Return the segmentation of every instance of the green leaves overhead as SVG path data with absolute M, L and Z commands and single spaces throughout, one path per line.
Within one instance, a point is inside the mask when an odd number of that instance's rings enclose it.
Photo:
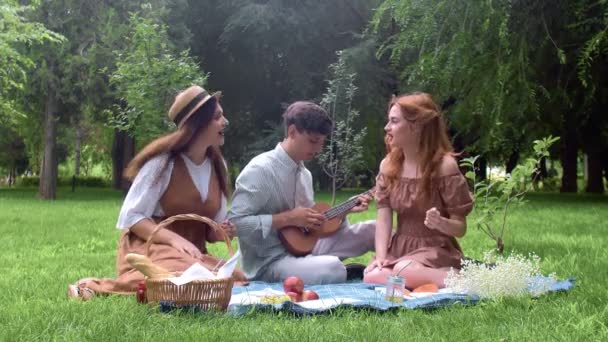
M 111 77 L 111 84 L 115 86 L 117 93 L 123 104 L 114 106 L 112 111 L 107 111 L 110 115 L 110 124 L 119 129 L 128 131 L 131 135 L 142 142 L 146 142 L 174 127 L 173 123 L 168 120 L 166 113 L 176 93 L 192 84 L 204 85 L 207 75 L 201 71 L 198 65 L 186 50 L 175 55 L 169 47 L 169 40 L 166 26 L 156 22 L 152 19 L 147 19 L 134 14 L 130 20 L 131 25 L 130 44 L 122 51 L 117 51 L 117 68 Z
M 23 92 L 25 84 L 28 78 L 28 73 L 35 64 L 33 56 L 28 53 L 28 49 L 32 46 L 46 42 L 59 43 L 66 41 L 64 37 L 45 28 L 42 24 L 29 21 L 24 17 L 26 13 L 33 10 L 33 6 L 22 6 L 18 1 L 10 0 L 3 0 L 0 6 L 0 125 L 14 125 L 17 117 L 26 115 L 18 102 L 19 94 Z
M 457 101 L 448 116 L 452 124 L 465 136 L 470 149 L 482 152 L 492 151 L 505 155 L 527 134 L 526 127 L 538 120 L 537 86 L 531 81 L 527 42 L 517 34 L 526 27 L 515 27 L 511 17 L 513 6 L 510 1 L 437 1 L 433 0 L 411 1 L 387 0 L 381 5 L 371 23 L 372 31 L 385 37 L 378 51 L 378 57 L 388 56 L 400 79 L 400 92 L 419 90 L 430 92 L 440 101 L 452 97 Z

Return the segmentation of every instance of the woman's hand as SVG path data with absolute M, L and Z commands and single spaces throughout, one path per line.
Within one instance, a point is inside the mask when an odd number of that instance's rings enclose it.
M 437 209 L 433 207 L 426 212 L 426 217 L 423 223 L 430 229 L 436 230 L 444 234 L 460 238 L 465 235 L 466 229 L 466 221 L 464 217 L 454 215 L 450 215 L 450 217 L 443 217 Z
M 373 271 L 376 269 L 380 270 L 381 271 L 384 266 L 389 262 L 389 260 L 376 258 L 368 265 L 364 271 L 365 274 Z
M 176 234 L 175 233 L 175 237 L 172 238 L 170 244 L 172 247 L 181 252 L 189 255 L 195 258 L 199 258 L 202 257 L 202 253 L 199 248 L 186 239 Z
M 231 241 L 236 235 L 236 229 L 234 225 L 231 221 L 227 220 L 226 220 L 220 224 L 220 228 L 224 230 L 224 231 L 228 236 Z
M 440 212 L 434 207 L 433 207 L 426 212 L 426 216 L 424 222 L 425 225 L 429 228 L 434 230 L 443 231 L 443 230 L 445 223 L 445 218 L 441 216 Z

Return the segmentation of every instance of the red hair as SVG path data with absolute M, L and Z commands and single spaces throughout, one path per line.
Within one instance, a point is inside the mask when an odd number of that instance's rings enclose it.
M 419 92 L 409 94 L 403 94 L 392 98 L 389 103 L 388 110 L 397 105 L 399 106 L 403 117 L 412 128 L 419 131 L 418 150 L 420 158 L 420 167 L 422 174 L 421 185 L 418 189 L 418 194 L 426 198 L 430 197 L 432 179 L 436 174 L 445 155 L 454 155 L 453 147 L 448 136 L 446 123 L 439 107 L 433 100 L 430 94 Z M 383 165 L 383 172 L 389 189 L 393 188 L 401 176 L 405 155 L 400 148 L 391 146 L 389 141 L 385 139 L 387 153 Z

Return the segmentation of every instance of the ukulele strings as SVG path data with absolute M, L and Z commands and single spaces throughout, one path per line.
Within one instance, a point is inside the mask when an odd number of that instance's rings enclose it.
M 356 206 L 358 203 L 358 199 L 359 198 L 355 197 L 341 204 L 331 208 L 324 212 L 324 215 L 326 219 L 331 219 L 344 213 Z M 369 190 L 365 192 L 362 194 L 367 194 L 370 192 Z

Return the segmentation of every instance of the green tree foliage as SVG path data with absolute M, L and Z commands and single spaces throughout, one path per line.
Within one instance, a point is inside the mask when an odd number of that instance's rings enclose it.
M 27 70 L 28 82 L 22 88 L 27 103 L 12 95 L 6 99 L 23 105 L 22 116 L 17 116 L 15 124 L 30 156 L 30 166 L 37 174 L 43 160 L 49 160 L 49 166 L 69 160 L 74 163 L 74 173 L 80 168 L 77 156 L 90 146 L 101 151 L 109 149 L 107 137 L 110 129 L 117 127 L 112 151 L 115 178 L 119 176 L 131 153 L 121 147 L 132 146 L 132 138 L 123 132 L 137 137 L 140 144 L 171 126 L 161 121 L 172 98 L 178 89 L 195 82 L 202 83 L 206 75 L 199 71 L 193 76 L 185 70 L 200 62 L 211 75 L 211 88 L 224 90 L 226 111 L 232 122 L 225 153 L 233 161 L 246 161 L 243 155 L 251 150 L 243 141 L 258 141 L 264 127 L 275 127 L 280 120 L 280 113 L 288 102 L 301 99 L 319 100 L 323 90 L 328 65 L 335 60 L 335 51 L 350 46 L 357 35 L 366 25 L 376 0 L 343 0 L 331 2 L 312 0 L 297 2 L 281 0 L 252 1 L 238 0 L 222 1 L 152 0 L 142 3 L 132 2 L 59 0 L 41 2 L 34 8 L 17 6 L 25 2 L 6 2 L 30 22 L 40 22 L 46 27 L 67 37 L 63 44 L 54 46 L 45 43 L 40 49 L 27 42 L 18 48 L 27 53 L 34 68 Z M 135 12 L 146 24 L 137 32 L 129 16 Z M 147 31 L 157 30 L 157 38 L 146 36 Z M 11 13 L 3 7 L 3 16 Z
M 497 157 L 505 157 L 527 137 L 531 128 L 540 121 L 539 115 L 538 96 L 543 90 L 532 81 L 528 42 L 518 36 L 518 32 L 526 32 L 526 22 L 515 28 L 512 15 L 515 5 L 509 1 L 437 1 L 433 0 L 413 1 L 386 0 L 379 8 L 371 24 L 372 31 L 385 37 L 378 51 L 379 56 L 388 55 L 392 65 L 399 74 L 400 91 L 424 90 L 431 93 L 438 99 L 454 98 L 456 102 L 449 116 L 451 122 L 461 134 L 466 134 L 468 149 L 483 153 L 490 152 Z
M 473 185 L 473 192 L 475 200 L 475 209 L 478 214 L 473 224 L 495 241 L 497 251 L 502 254 L 504 247 L 504 234 L 507 227 L 507 219 L 509 211 L 513 206 L 523 203 L 525 194 L 533 188 L 533 184 L 538 179 L 540 172 L 539 167 L 541 159 L 549 156 L 549 148 L 560 138 L 548 137 L 534 141 L 533 150 L 533 157 L 529 157 L 521 164 L 516 166 L 510 174 L 503 180 L 489 179 L 481 181 L 477 179 L 475 169 L 477 165 L 478 156 L 463 159 L 460 165 L 468 169 L 465 175 Z
M 422 90 L 432 93 L 441 101 L 449 99 L 455 103 L 448 116 L 460 139 L 470 152 L 481 153 L 494 164 L 516 159 L 520 151 L 537 137 L 552 134 L 562 136 L 560 152 L 564 169 L 562 191 L 576 191 L 576 164 L 577 152 L 581 146 L 590 159 L 590 175 L 588 187 L 599 193 L 603 188 L 601 180 L 601 152 L 608 149 L 608 121 L 600 109 L 606 107 L 606 95 L 608 88 L 602 80 L 608 76 L 606 45 L 608 3 L 604 1 L 580 0 L 513 1 L 503 0 L 473 2 L 461 0 L 453 1 L 409 1 L 387 0 L 380 5 L 370 25 L 370 31 L 378 36 L 380 44 L 377 55 L 391 60 L 393 70 L 399 74 L 399 91 Z
M 26 18 L 26 14 L 35 8 L 35 4 L 23 7 L 18 1 L 10 0 L 3 0 L 0 4 L 0 57 L 0 103 L 0 124 L 15 126 L 16 116 L 25 116 L 20 100 L 23 96 L 28 74 L 35 65 L 34 57 L 27 51 L 31 46 L 47 42 L 56 44 L 65 40 L 62 36 L 47 29 L 40 23 L 30 21 Z
M 441 0 L 341 0 L 331 1 L 309 0 L 150 0 L 143 2 L 75 0 L 37 1 L 0 1 L 0 124 L 9 126 L 11 136 L 25 144 L 30 169 L 37 173 L 42 165 L 72 162 L 76 173 L 86 156 L 87 164 L 109 161 L 88 151 L 112 151 L 113 177 L 118 179 L 134 150 L 133 137 L 141 144 L 172 127 L 165 119 L 167 109 L 176 91 L 192 83 L 209 82 L 210 88 L 224 91 L 223 106 L 231 122 L 224 151 L 235 171 L 255 153 L 272 147 L 282 135 L 280 114 L 290 101 L 306 99 L 320 102 L 331 72 L 328 66 L 336 61 L 335 51 L 341 50 L 347 73 L 358 75 L 352 84 L 359 88 L 351 106 L 361 114 L 350 126 L 355 132 L 367 127 L 363 164 L 356 173 L 365 173 L 369 184 L 384 153 L 382 136 L 386 113 L 386 102 L 392 93 L 419 90 L 431 92 L 440 103 L 453 103 L 446 112 L 457 145 L 472 154 L 480 154 L 491 164 L 516 165 L 534 139 L 551 134 L 561 136 L 559 148 L 551 148 L 552 160 L 560 155 L 563 170 L 562 191 L 576 191 L 577 161 L 581 149 L 588 159 L 588 192 L 603 192 L 602 171 L 608 179 L 608 118 L 605 114 L 608 98 L 608 43 L 608 2 L 593 0 L 489 1 Z M 330 183 L 319 165 L 313 164 L 310 169 L 323 187 Z
M 66 129 L 70 130 L 72 124 L 79 132 L 86 121 L 92 121 L 95 114 L 102 113 L 97 107 L 107 98 L 101 85 L 105 82 L 103 76 L 98 74 L 98 68 L 95 64 L 95 55 L 90 53 L 100 37 L 100 28 L 111 13 L 109 3 L 96 1 L 59 0 L 42 2 L 30 16 L 32 20 L 40 22 L 50 29 L 60 33 L 67 38 L 65 43 L 60 45 L 46 45 L 32 51 L 36 56 L 37 67 L 28 85 L 27 120 L 23 126 L 30 132 L 39 126 L 44 135 L 25 135 L 28 145 L 33 146 L 39 145 L 41 147 L 27 150 L 38 154 L 30 155 L 32 169 L 40 164 L 40 197 L 51 200 L 55 197 L 56 180 L 58 172 L 57 165 L 66 159 L 70 151 L 74 151 L 81 143 L 64 139 Z M 80 131 L 76 136 L 81 137 Z
M 293 1 L 288 0 L 211 0 L 201 6 L 198 1 L 189 1 L 189 5 L 181 9 L 192 35 L 191 47 L 194 55 L 200 57 L 206 71 L 210 72 L 209 83 L 224 93 L 224 108 L 231 121 L 231 125 L 224 148 L 225 154 L 232 163 L 246 158 L 250 153 L 243 141 L 257 141 L 264 129 L 275 126 L 281 119 L 280 115 L 288 103 L 298 100 L 319 100 L 323 92 L 328 66 L 335 61 L 335 51 L 351 46 L 357 34 L 365 28 L 375 1 L 353 0 L 322 1 L 318 0 Z
M 357 95 L 353 100 L 353 105 L 361 114 L 360 118 L 355 122 L 356 130 L 366 127 L 367 133 L 363 142 L 365 146 L 363 153 L 365 172 L 360 172 L 362 186 L 370 186 L 374 184 L 379 165 L 385 154 L 384 133 L 384 127 L 387 121 L 387 104 L 392 95 L 397 91 L 397 84 L 395 73 L 391 70 L 388 58 L 376 58 L 377 42 L 377 37 L 366 34 L 359 37 L 355 45 L 342 51 L 342 56 L 349 71 L 357 75 L 354 83 L 357 87 Z
M 27 164 L 27 157 L 25 149 L 25 145 L 22 139 L 12 128 L 7 125 L 0 125 L 0 171 L 2 175 L 8 174 L 8 185 L 10 186 L 15 183 L 16 176 L 24 171 Z M 0 184 L 3 182 L 0 178 Z
M 570 28 L 576 35 L 585 40 L 583 44 L 577 44 L 578 51 L 575 52 L 577 75 L 584 88 L 590 88 L 589 97 L 595 96 L 599 86 L 597 77 L 601 76 L 595 72 L 600 65 L 606 62 L 606 55 L 608 55 L 608 4 L 604 1 L 579 1 L 574 4 L 571 4 L 572 12 L 570 12 L 574 17 L 573 24 L 572 22 Z M 556 50 L 563 56 L 563 64 L 566 64 L 566 54 L 564 51 L 565 47 L 556 46 Z
M 336 193 L 348 180 L 352 181 L 355 172 L 363 165 L 363 142 L 367 132 L 366 128 L 356 131 L 354 126 L 360 114 L 353 107 L 353 102 L 358 88 L 354 84 L 356 75 L 348 72 L 345 59 L 339 51 L 338 61 L 330 66 L 331 75 L 326 92 L 320 104 L 327 109 L 335 127 L 329 135 L 327 144 L 318 157 L 320 165 L 327 176 L 331 179 L 332 205 L 335 203 Z
M 131 30 L 129 38 L 130 42 L 123 51 L 119 51 L 116 63 L 116 70 L 111 77 L 111 84 L 116 87 L 116 93 L 123 104 L 114 106 L 114 110 L 109 112 L 111 125 L 121 130 L 128 131 L 131 136 L 144 143 L 157 136 L 167 131 L 175 125 L 166 117 L 167 110 L 178 91 L 192 84 L 204 85 L 207 76 L 200 69 L 187 50 L 176 54 L 171 49 L 166 25 L 151 19 L 134 14 L 130 20 Z

